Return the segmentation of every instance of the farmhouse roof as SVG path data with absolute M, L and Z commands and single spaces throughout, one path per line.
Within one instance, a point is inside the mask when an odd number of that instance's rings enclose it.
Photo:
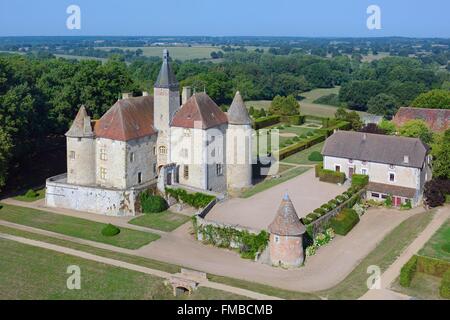
M 412 188 L 398 186 L 380 183 L 369 182 L 367 186 L 367 190 L 374 192 L 393 195 L 395 196 L 399 196 L 407 198 L 414 198 L 416 193 L 416 189 Z
M 327 139 L 321 153 L 325 156 L 329 156 L 357 160 L 411 167 L 422 168 L 428 150 L 427 146 L 422 143 L 420 139 L 367 133 L 344 131 L 337 131 Z
M 169 60 L 169 52 L 166 48 L 163 52 L 163 61 L 157 80 L 155 84 L 155 88 L 178 89 L 179 89 L 179 84 L 176 78 L 172 69 L 171 64 Z
M 156 132 L 153 126 L 153 117 L 154 101 L 152 96 L 143 96 L 139 97 L 135 97 L 119 100 L 113 105 L 95 125 L 95 133 L 97 137 L 107 138 L 112 140 L 127 141 L 155 134 Z
M 234 99 L 227 114 L 228 116 L 228 120 L 229 124 L 240 125 L 251 125 L 252 121 L 249 115 L 246 107 L 242 97 L 239 91 L 237 91 L 235 95 Z
M 292 203 L 287 193 L 285 194 L 282 200 L 274 220 L 269 226 L 269 233 L 284 236 L 299 236 L 305 233 L 306 229 L 300 220 Z
M 88 115 L 86 109 L 84 105 L 82 105 L 79 110 L 69 130 L 66 134 L 67 137 L 75 137 L 79 138 L 86 137 L 92 137 L 94 134 L 92 129 L 90 117 Z
M 206 93 L 195 93 L 175 114 L 171 124 L 171 126 L 177 127 L 206 129 L 214 127 L 228 122 L 227 116 Z
M 425 121 L 429 128 L 433 131 L 441 132 L 446 130 L 449 128 L 450 114 L 450 109 L 435 109 L 423 108 L 401 107 L 393 118 L 393 122 L 398 126 L 402 126 L 407 121 L 415 119 L 419 119 Z

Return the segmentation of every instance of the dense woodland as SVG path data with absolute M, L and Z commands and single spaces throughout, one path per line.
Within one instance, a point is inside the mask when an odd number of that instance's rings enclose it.
M 246 50 L 243 45 L 276 45 L 278 39 L 268 43 L 260 39 L 244 40 L 240 42 L 213 42 L 223 53 L 219 62 L 191 61 L 173 61 L 174 70 L 181 85 L 191 85 L 199 91 L 205 90 L 219 105 L 229 105 L 236 90 L 240 90 L 246 100 L 271 100 L 278 96 L 292 96 L 300 100 L 302 93 L 315 88 L 329 88 L 341 85 L 340 94 L 322 97 L 320 102 L 351 109 L 366 111 L 390 118 L 400 106 L 408 105 L 446 108 L 450 107 L 450 74 L 448 70 L 449 53 L 448 44 L 444 43 L 434 47 L 427 41 L 421 39 L 421 47 L 427 47 L 430 51 L 427 56 L 406 57 L 399 53 L 400 48 L 413 48 L 411 40 L 406 47 L 402 47 L 403 39 L 396 42 L 375 42 L 369 47 L 360 44 L 356 53 L 354 43 L 330 45 L 330 41 L 306 41 L 301 48 L 291 44 L 275 46 L 267 50 Z M 61 135 L 66 132 L 80 105 L 84 103 L 94 118 L 99 118 L 120 96 L 122 92 L 134 92 L 151 91 L 161 65 L 161 58 L 144 57 L 132 50 L 132 58 L 119 49 L 109 53 L 107 62 L 88 60 L 79 61 L 54 58 L 52 51 L 62 47 L 61 43 L 47 43 L 47 50 L 42 50 L 41 42 L 27 44 L 33 49 L 24 55 L 0 53 L 0 189 L 5 183 L 9 167 L 15 160 L 37 152 L 48 141 L 49 137 Z M 366 50 L 395 51 L 393 56 L 370 62 L 362 62 L 361 56 Z M 18 50 L 28 45 L 15 41 L 2 40 L 0 50 Z M 82 40 L 83 45 L 64 44 L 80 52 L 93 49 Z M 110 46 L 121 42 L 116 38 L 101 43 Z M 138 40 L 127 39 L 137 45 L 146 45 Z

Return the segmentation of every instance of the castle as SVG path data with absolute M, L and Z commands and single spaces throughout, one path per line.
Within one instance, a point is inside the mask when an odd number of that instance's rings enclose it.
M 237 92 L 228 112 L 224 113 L 206 93 L 194 93 L 192 96 L 190 87 L 183 88 L 181 102 L 178 82 L 173 72 L 169 59 L 169 52 L 164 50 L 162 67 L 154 87 L 154 97 L 145 92 L 138 98 L 125 93 L 98 121 L 92 121 L 83 105 L 67 133 L 67 173 L 48 179 L 46 185 L 46 206 L 57 207 L 115 216 L 128 216 L 137 214 L 139 194 L 144 190 L 157 187 L 162 193 L 167 185 L 185 186 L 194 190 L 210 191 L 220 193 L 240 191 L 252 185 L 252 123 L 240 93 Z

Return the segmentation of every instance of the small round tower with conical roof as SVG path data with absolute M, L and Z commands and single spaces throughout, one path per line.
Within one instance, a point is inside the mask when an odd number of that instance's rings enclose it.
M 67 181 L 69 184 L 88 185 L 94 185 L 96 181 L 95 156 L 95 140 L 94 133 L 92 129 L 91 120 L 86 111 L 85 107 L 81 106 L 75 119 L 66 135 L 67 143 Z
M 226 138 L 226 151 L 227 173 L 227 188 L 229 193 L 238 193 L 251 186 L 252 182 L 252 121 L 249 115 L 241 95 L 238 90 L 228 112 L 228 126 Z
M 285 267 L 297 267 L 302 265 L 304 260 L 303 240 L 303 236 L 306 231 L 305 227 L 300 220 L 292 203 L 287 193 L 286 193 L 283 198 L 274 220 L 269 226 L 270 238 L 269 246 L 270 252 L 270 260 L 273 265 Z

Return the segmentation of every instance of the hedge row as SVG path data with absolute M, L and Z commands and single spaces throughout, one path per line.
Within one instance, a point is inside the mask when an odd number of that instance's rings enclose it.
M 197 209 L 206 207 L 209 203 L 216 198 L 213 196 L 198 192 L 194 193 L 189 193 L 183 189 L 177 189 L 165 188 L 166 194 L 172 197 L 177 201 L 181 201 Z
M 280 118 L 280 122 L 286 123 L 292 125 L 301 125 L 305 123 L 305 120 L 306 116 L 302 115 L 294 115 L 292 116 L 281 116 Z
M 417 267 L 417 271 L 420 272 L 434 276 L 439 277 L 443 277 L 444 274 L 449 270 L 450 270 L 450 262 L 444 261 L 444 260 L 423 256 L 418 256 Z
M 278 151 L 279 156 L 279 160 L 282 160 L 298 152 L 309 148 L 323 141 L 327 138 L 323 135 L 318 135 L 320 136 L 315 136 L 305 141 L 302 141 L 291 145 Z
M 440 296 L 446 299 L 450 299 L 450 268 L 448 271 L 444 273 L 439 290 L 440 294 Z
M 345 177 L 346 179 L 345 173 L 341 172 L 337 172 L 332 170 L 322 169 L 319 173 L 319 180 L 324 182 L 328 182 L 338 184 L 338 183 L 343 184 L 345 181 Z
M 345 208 L 337 215 L 330 220 L 330 225 L 336 233 L 337 234 L 345 236 L 347 234 L 348 234 L 359 221 L 360 220 L 359 216 L 355 210 L 347 208 Z
M 352 179 L 352 186 L 361 188 L 366 186 L 367 185 L 369 181 L 369 177 L 368 175 L 358 174 L 353 174 Z
M 401 269 L 400 274 L 399 282 L 401 286 L 405 287 L 409 287 L 414 276 L 417 270 L 417 266 L 418 258 L 415 254 Z
M 255 130 L 256 130 L 270 126 L 274 125 L 280 122 L 280 116 L 275 115 L 271 115 L 273 116 L 270 116 L 259 118 L 254 121 L 254 126 Z
M 351 128 L 351 123 L 346 121 L 341 121 L 336 124 L 336 125 L 318 130 L 328 137 L 332 135 L 334 132 L 334 130 L 350 130 Z

